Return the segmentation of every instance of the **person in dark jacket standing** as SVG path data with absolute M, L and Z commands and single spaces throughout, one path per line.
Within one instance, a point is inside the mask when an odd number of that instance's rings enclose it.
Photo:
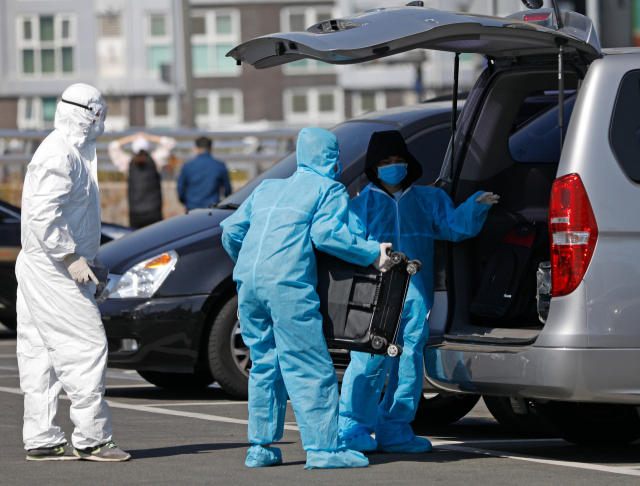
M 196 149 L 198 154 L 196 158 L 184 164 L 178 180 L 177 187 L 180 201 L 190 210 L 198 208 L 205 208 L 212 204 L 220 201 L 221 188 L 224 187 L 225 197 L 230 195 L 232 191 L 227 169 L 224 163 L 215 159 L 211 154 L 212 141 L 206 137 L 196 138 Z
M 112 142 L 109 146 L 109 155 L 114 164 L 123 172 L 128 171 L 128 194 L 130 227 L 141 228 L 153 224 L 162 220 L 162 206 L 161 179 L 158 170 L 168 163 L 171 153 L 171 149 L 177 144 L 172 138 L 155 136 L 144 133 L 139 133 Z M 133 157 L 125 152 L 122 147 L 130 142 Z M 150 141 L 155 143 L 159 146 L 152 152 Z

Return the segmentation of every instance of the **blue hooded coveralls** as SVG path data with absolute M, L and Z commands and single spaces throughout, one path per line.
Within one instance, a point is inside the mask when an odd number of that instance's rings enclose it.
M 423 353 L 428 337 L 427 315 L 433 304 L 434 296 L 434 239 L 447 240 L 456 242 L 476 235 L 484 224 L 490 205 L 474 202 L 482 192 L 476 193 L 456 209 L 448 195 L 441 189 L 421 186 L 409 186 L 398 201 L 372 183 L 365 188 L 362 193 L 351 202 L 351 224 L 353 229 L 359 228 L 367 239 L 392 243 L 394 250 L 405 253 L 409 258 L 419 260 L 423 266 L 421 271 L 410 280 L 397 343 L 403 347 L 403 354 L 397 359 L 351 351 L 351 361 L 344 376 L 340 404 L 340 437 L 346 441 L 362 434 L 375 432 L 378 449 L 392 451 L 390 446 L 409 443 L 415 436 L 409 424 L 414 418 L 423 389 Z M 384 398 L 380 403 L 380 396 L 384 387 L 388 370 L 389 377 Z
M 330 132 L 315 128 L 304 128 L 300 133 L 297 145 L 298 170 L 290 178 L 281 180 L 264 180 L 234 214 L 222 222 L 224 247 L 236 264 L 233 276 L 239 295 L 239 314 L 243 340 L 250 348 L 252 363 L 249 381 L 249 417 L 248 438 L 252 444 L 267 445 L 282 438 L 288 392 L 296 417 L 304 448 L 307 452 L 307 467 L 340 467 L 369 464 L 360 453 L 346 451 L 338 436 L 338 382 L 322 331 L 322 320 L 317 292 L 317 270 L 313 247 L 358 265 L 370 265 L 379 254 L 379 243 L 353 235 L 349 228 L 349 197 L 344 186 L 335 180 L 340 176 L 334 169 L 338 162 L 338 139 Z

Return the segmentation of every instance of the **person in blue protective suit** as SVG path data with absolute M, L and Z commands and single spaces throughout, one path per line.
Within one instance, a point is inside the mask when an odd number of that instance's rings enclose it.
M 427 315 L 433 304 L 434 294 L 434 239 L 459 241 L 476 235 L 484 224 L 489 208 L 500 198 L 490 193 L 477 192 L 457 208 L 442 189 L 412 185 L 422 174 L 422 167 L 409 151 L 402 136 L 397 130 L 374 133 L 371 138 L 365 162 L 365 173 L 371 182 L 351 204 L 351 229 L 358 228 L 368 239 L 392 242 L 394 249 L 422 262 L 422 270 L 411 278 L 405 303 L 397 343 L 403 347 L 403 353 L 399 359 L 354 352 L 342 383 L 339 424 L 341 437 L 348 448 L 361 451 L 404 452 L 429 452 L 432 444 L 426 439 L 415 436 L 409 424 L 413 421 L 422 392 L 423 380 L 423 353 L 428 337 Z M 383 401 L 379 400 L 389 372 L 389 376 Z M 370 436 L 375 431 L 375 439 Z
M 338 433 L 338 382 L 323 334 L 317 287 L 317 272 L 314 248 L 359 265 L 375 265 L 383 271 L 391 265 L 385 249 L 392 246 L 355 236 L 349 229 L 349 198 L 344 186 L 337 181 L 340 173 L 338 140 L 331 132 L 317 128 L 305 128 L 300 132 L 297 144 L 297 171 L 289 179 L 263 181 L 232 216 L 223 221 L 222 244 L 236 264 L 233 275 L 239 298 L 239 317 L 243 340 L 250 349 L 252 364 L 249 381 L 249 418 L 248 437 L 252 445 L 245 463 L 249 468 L 282 464 L 281 450 L 270 445 L 282 438 L 288 393 L 294 410 L 307 458 L 306 468 L 365 467 L 369 462 L 361 453 L 349 450 L 340 441 Z

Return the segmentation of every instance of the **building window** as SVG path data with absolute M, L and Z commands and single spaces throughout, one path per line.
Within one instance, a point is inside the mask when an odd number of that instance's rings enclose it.
M 383 110 L 386 108 L 386 95 L 384 91 L 370 92 L 364 91 L 366 92 L 354 92 L 352 98 L 352 112 L 353 116 L 358 116 L 369 112 Z
M 170 17 L 165 14 L 150 14 L 146 20 L 145 38 L 147 58 L 147 68 L 148 72 L 159 77 L 161 73 L 161 66 L 164 64 L 172 64 L 173 60 L 173 52 L 172 48 L 173 40 Z
M 240 13 L 236 10 L 202 10 L 192 13 L 192 34 L 191 38 L 192 48 L 192 66 L 194 76 L 199 77 L 224 76 L 240 76 L 242 67 L 236 65 L 235 59 L 225 56 L 229 51 L 241 41 L 240 24 Z
M 284 95 L 284 107 L 285 121 L 296 124 L 310 124 L 331 125 L 339 122 L 344 119 L 344 97 L 343 93 L 339 88 L 333 87 L 319 87 L 317 88 L 300 88 L 285 90 Z
M 335 13 L 330 6 L 325 6 L 321 7 L 303 7 L 285 8 L 281 10 L 281 30 L 284 32 L 295 32 L 306 31 L 307 28 L 317 23 L 328 19 L 335 18 Z M 282 69 L 285 75 L 332 73 L 336 71 L 334 65 L 310 59 L 302 59 L 283 65 Z
M 74 61 L 75 43 L 75 17 L 67 14 L 57 14 L 59 15 L 23 16 L 18 17 L 16 33 L 17 33 L 18 58 L 20 62 L 19 71 L 21 75 L 30 76 L 51 76 L 60 75 L 67 76 L 73 74 L 75 70 Z
M 173 128 L 177 125 L 175 99 L 168 96 L 150 96 L 145 99 L 145 116 L 146 126 L 150 128 Z M 108 116 L 112 116 L 110 112 Z
M 211 91 L 202 91 L 195 94 L 196 125 L 200 128 L 205 129 L 213 128 L 225 125 L 242 123 L 244 119 L 243 98 L 242 91 L 238 90 L 213 90 Z
M 129 104 L 127 98 L 117 97 L 104 97 L 103 101 L 109 108 L 108 115 L 105 121 L 105 131 L 109 132 L 118 131 L 123 131 L 129 129 Z
M 18 101 L 18 110 L 17 125 L 20 130 L 30 129 L 40 130 L 53 128 L 58 100 L 56 97 L 35 97 L 33 98 L 20 98 Z
M 126 76 L 126 46 L 123 34 L 122 21 L 122 17 L 117 14 L 107 14 L 98 16 L 98 36 L 96 42 L 99 76 L 106 79 L 121 78 Z

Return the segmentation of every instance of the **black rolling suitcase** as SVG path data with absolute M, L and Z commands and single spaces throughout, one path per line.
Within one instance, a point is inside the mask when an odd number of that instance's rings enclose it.
M 323 319 L 323 330 L 328 347 L 358 351 L 380 355 L 387 354 L 392 357 L 400 356 L 402 348 L 396 344 L 405 300 L 411 276 L 416 274 L 421 268 L 420 261 L 411 261 L 402 253 L 388 251 L 394 265 L 385 273 L 381 273 L 372 266 L 363 267 L 349 263 L 320 251 L 315 251 L 318 269 L 318 284 L 317 291 L 320 298 L 320 309 Z

